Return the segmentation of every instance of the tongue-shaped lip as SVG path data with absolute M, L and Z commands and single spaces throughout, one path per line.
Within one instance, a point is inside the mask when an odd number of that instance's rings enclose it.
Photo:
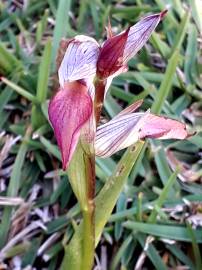
M 86 85 L 79 81 L 64 84 L 64 88 L 61 88 L 50 102 L 48 110 L 49 116 L 50 121 L 53 127 L 55 135 L 62 157 L 63 170 L 66 170 L 68 166 L 77 145 L 79 139 L 80 131 L 83 126 L 90 117 L 92 112 L 92 99 L 88 93 L 88 89 Z

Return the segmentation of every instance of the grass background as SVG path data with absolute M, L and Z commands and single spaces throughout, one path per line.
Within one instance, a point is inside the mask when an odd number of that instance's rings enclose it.
M 171 0 L 108 1 L 32 0 L 26 1 L 20 0 L 6 1 L 0 0 L 0 73 L 1 77 L 0 88 L 0 215 L 0 269 L 58 269 L 63 257 L 63 244 L 67 243 L 81 217 L 79 209 L 67 178 L 61 170 L 60 155 L 50 126 L 47 119 L 47 102 L 55 92 L 56 68 L 55 61 L 59 44 L 62 37 L 71 37 L 80 33 L 94 37 L 101 42 L 106 38 L 105 26 L 110 15 L 113 32 L 117 33 L 138 21 L 141 16 L 159 11 L 169 7 L 168 14 L 139 54 L 129 62 L 129 71 L 115 78 L 105 102 L 102 121 L 106 121 L 118 113 L 123 108 L 140 98 L 144 98 L 143 110 L 150 108 L 155 112 L 186 122 L 190 132 L 197 133 L 184 141 L 148 141 L 145 148 L 133 169 L 118 200 L 117 204 L 103 233 L 101 241 L 96 251 L 95 269 L 193 269 L 202 270 L 202 261 L 200 248 L 202 241 L 202 188 L 201 184 L 202 174 L 202 61 L 202 5 L 200 0 L 187 1 Z M 97 176 L 97 191 L 101 188 L 113 171 L 122 153 L 121 152 L 108 159 L 96 159 Z

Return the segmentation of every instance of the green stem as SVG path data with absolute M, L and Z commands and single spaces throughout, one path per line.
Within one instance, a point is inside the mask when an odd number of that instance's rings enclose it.
M 83 245 L 82 243 L 83 249 L 83 260 L 82 269 L 91 270 L 93 265 L 94 257 L 95 235 L 95 225 L 94 227 L 95 219 L 95 205 L 94 201 L 95 187 L 95 158 L 94 156 L 90 154 L 84 153 L 84 157 L 86 168 L 86 195 L 87 193 L 86 205 L 84 209 L 82 210 L 83 218 Z
M 83 211 L 83 260 L 82 269 L 91 270 L 93 265 L 94 255 L 94 212 L 94 207 L 91 207 Z
M 86 201 L 85 205 L 82 210 L 83 216 L 83 235 L 82 252 L 83 256 L 82 261 L 82 269 L 88 270 L 92 269 L 94 259 L 95 239 L 95 205 L 94 201 L 95 189 L 95 154 L 85 152 L 83 158 L 84 156 L 86 183 Z M 103 105 L 105 90 L 106 81 L 96 78 L 95 82 L 96 96 L 95 94 L 94 111 L 96 124 L 98 124 L 100 118 L 101 112 Z

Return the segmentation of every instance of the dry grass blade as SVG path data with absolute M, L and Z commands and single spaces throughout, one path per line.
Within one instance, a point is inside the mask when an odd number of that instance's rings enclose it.
M 0 207 L 1 205 L 8 206 L 16 206 L 21 205 L 25 202 L 24 201 L 22 198 L 16 197 L 4 197 L 0 196 Z
M 40 229 L 45 230 L 46 230 L 46 228 L 42 222 L 38 221 L 34 222 L 33 222 L 20 232 L 11 239 L 0 252 L 0 259 L 2 260 L 6 254 L 7 251 L 12 247 L 18 243 L 22 241 L 23 241 L 29 237 L 30 233 L 32 233 L 32 236 L 37 233 L 38 233 Z
M 3 139 L 1 135 L 1 141 L 3 141 L 4 145 L 2 149 L 1 148 L 0 157 L 0 168 L 1 170 L 4 161 L 8 156 L 10 149 L 11 151 L 12 146 L 16 144 L 21 138 L 21 136 L 18 136 L 14 138 L 13 136 L 5 135 L 4 134 Z

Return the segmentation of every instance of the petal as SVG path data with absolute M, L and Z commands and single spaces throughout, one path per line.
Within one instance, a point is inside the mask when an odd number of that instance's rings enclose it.
M 73 154 L 79 139 L 80 131 L 82 127 L 90 117 L 92 112 L 92 100 L 88 93 L 87 87 L 80 82 L 74 82 L 72 83 L 65 83 L 64 89 L 60 89 L 53 99 L 50 102 L 48 110 L 49 116 L 50 121 L 53 127 L 56 138 L 59 148 L 61 152 L 62 158 L 63 169 L 66 170 Z
M 63 38 L 60 42 L 59 47 L 57 52 L 57 56 L 56 60 L 57 70 L 58 70 L 61 64 L 67 49 L 69 45 L 73 40 L 74 39 L 67 39 Z
M 95 95 L 95 87 L 91 80 L 87 79 L 82 81 L 84 82 L 83 83 L 87 85 L 88 90 L 88 94 L 90 95 L 92 100 L 94 101 Z
M 96 125 L 94 112 L 93 114 L 92 112 L 88 120 L 81 129 L 81 134 L 80 139 L 82 144 L 89 144 L 94 145 L 94 142 L 96 130 Z M 90 95 L 92 102 L 94 99 L 94 88 L 95 88 L 93 84 L 91 84 L 88 88 L 88 94 Z M 92 151 L 93 152 L 94 152 L 93 148 Z
M 108 39 L 106 41 L 101 48 L 97 63 L 97 76 L 103 79 L 106 78 L 110 76 L 119 70 L 123 66 L 122 59 L 128 35 L 129 29 L 128 29 L 124 32 L 116 36 L 111 37 Z
M 135 143 L 140 139 L 148 138 L 169 139 L 184 139 L 188 136 L 185 125 L 178 121 L 159 116 L 153 115 L 148 111 L 145 113 L 130 113 L 139 107 L 142 101 L 138 101 L 127 108 L 122 112 L 107 123 L 103 125 L 98 127 L 96 134 L 95 145 L 95 152 L 97 156 L 103 157 L 107 157 L 122 149 L 123 149 Z
M 135 111 L 142 105 L 143 101 L 142 99 L 140 100 L 139 100 L 135 102 L 123 110 L 117 115 L 112 119 L 114 119 L 121 116 L 122 115 L 126 115 L 131 113 Z
M 89 154 L 92 155 L 94 155 L 95 152 L 94 147 L 95 137 L 96 131 L 96 127 L 95 118 L 93 113 L 91 113 L 90 117 L 86 123 L 82 126 L 80 134 L 80 138 L 79 142 L 81 142 L 81 145 L 84 151 Z
M 92 38 L 86 36 L 80 35 L 74 38 L 68 45 L 67 49 L 58 71 L 59 81 L 61 86 L 63 87 L 65 82 L 69 81 L 82 80 L 80 79 L 92 78 L 95 76 L 96 72 L 96 65 L 99 53 L 99 46 L 97 42 Z
M 139 131 L 144 124 L 145 120 L 148 116 L 149 112 L 144 113 L 133 113 L 125 115 L 120 115 L 120 117 L 116 117 L 107 123 L 98 127 L 96 134 L 95 143 L 95 152 L 97 156 L 103 157 L 107 157 L 122 149 L 123 149 L 133 144 L 138 141 L 139 137 Z
M 145 17 L 136 24 L 118 35 L 108 38 L 101 48 L 97 63 L 97 74 L 100 78 L 105 79 L 111 77 L 111 81 L 115 75 L 116 76 L 125 71 L 126 69 L 124 68 L 129 60 L 140 50 L 149 38 L 152 33 L 160 21 L 165 15 L 167 11 L 163 11 L 163 12 Z
M 148 138 L 169 139 L 183 139 L 187 138 L 188 134 L 186 130 L 186 125 L 178 121 L 164 117 L 154 115 L 150 114 L 146 120 L 144 125 L 140 132 L 140 138 Z
M 133 26 L 130 29 L 124 51 L 123 58 L 123 64 L 125 64 L 142 48 L 149 38 L 162 18 L 164 17 L 167 12 L 168 11 L 163 11 L 163 12 L 145 17 Z

